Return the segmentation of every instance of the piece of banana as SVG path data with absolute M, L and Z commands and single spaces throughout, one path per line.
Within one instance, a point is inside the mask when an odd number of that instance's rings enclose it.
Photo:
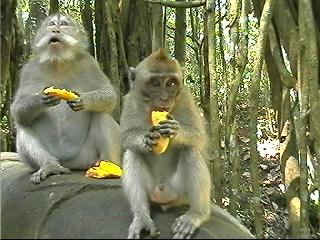
M 46 88 L 42 91 L 46 94 L 49 94 L 54 95 L 60 98 L 61 99 L 68 101 L 79 97 L 80 96 L 76 93 L 70 90 L 57 88 L 53 86 Z
M 158 125 L 160 121 L 167 120 L 170 115 L 168 112 L 164 111 L 163 112 L 159 111 L 152 111 L 151 116 L 152 125 Z M 159 141 L 157 145 L 153 147 L 153 152 L 157 154 L 161 154 L 161 153 L 165 152 L 168 146 L 170 138 L 161 136 Z

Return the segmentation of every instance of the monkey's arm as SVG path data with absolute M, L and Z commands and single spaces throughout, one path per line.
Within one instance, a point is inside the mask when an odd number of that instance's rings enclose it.
M 192 146 L 203 147 L 207 140 L 207 134 L 206 136 L 204 125 L 200 116 L 200 112 L 190 99 L 190 96 L 186 95 L 181 103 L 175 105 L 179 106 L 173 113 L 171 119 L 165 120 L 160 122 L 160 125 L 153 127 L 158 132 L 163 136 L 172 138 L 170 139 L 171 144 L 187 146 Z
M 58 97 L 41 93 L 36 93 L 31 95 L 29 94 L 24 93 L 22 94 L 17 94 L 13 103 L 11 106 L 11 111 L 12 115 L 17 122 L 21 124 L 26 125 L 31 124 L 34 119 L 42 112 L 49 107 L 54 106 L 60 103 L 61 101 Z
M 55 96 L 49 95 L 42 93 L 43 87 L 41 84 L 46 81 L 45 76 L 41 75 L 36 65 L 36 60 L 32 60 L 24 66 L 21 72 L 20 83 L 19 87 L 15 95 L 13 103 L 10 107 L 11 113 L 14 119 L 19 123 L 23 125 L 28 125 L 44 111 L 49 107 L 59 104 L 61 100 Z
M 204 132 L 201 128 L 199 128 L 196 126 L 188 125 L 184 125 L 180 124 L 180 128 L 177 130 L 177 134 L 171 140 L 173 144 L 188 146 L 196 146 L 203 145 L 205 142 L 206 136 Z
M 107 112 L 111 113 L 114 109 L 116 105 L 118 96 L 114 88 L 109 79 L 101 70 L 98 63 L 96 61 L 91 55 L 87 53 L 83 59 L 80 66 L 86 73 L 84 74 L 87 82 L 87 86 L 91 87 L 82 92 L 78 89 L 72 89 L 79 93 L 80 97 L 67 102 L 71 109 L 75 111 L 83 109 L 87 111 L 100 112 Z M 78 77 L 81 78 L 81 76 Z
M 98 90 L 85 93 L 83 95 L 84 108 L 91 111 L 104 112 L 102 111 L 111 112 L 114 110 L 116 103 L 117 95 L 111 86 L 108 88 L 100 89 Z
M 132 151 L 136 151 L 146 153 L 152 151 L 151 147 L 153 140 L 156 145 L 156 141 L 160 139 L 160 134 L 154 134 L 148 129 L 151 127 L 147 122 L 148 117 L 146 117 L 141 110 L 136 108 L 135 105 L 129 95 L 124 97 L 124 103 L 122 112 L 120 120 L 121 136 L 121 143 L 125 149 L 131 149 Z
M 179 128 L 176 135 L 171 141 L 175 144 L 183 145 L 188 146 L 195 146 L 199 148 L 205 147 L 207 140 L 207 135 L 205 130 L 205 126 L 202 118 L 201 117 L 199 109 L 194 102 L 193 97 L 189 91 L 183 89 L 180 95 L 180 98 L 176 101 L 178 101 L 175 105 L 179 107 L 174 111 L 173 116 L 179 123 Z
M 121 142 L 124 148 L 126 149 L 130 149 L 134 151 L 142 152 L 143 153 L 147 153 L 152 151 L 152 146 L 156 145 L 160 138 L 160 134 L 151 132 L 146 131 L 148 130 L 129 129 L 127 130 L 123 130 L 121 133 Z
M 116 105 L 117 95 L 108 80 L 107 85 L 108 86 L 103 87 L 103 88 L 88 92 L 82 93 L 80 93 L 80 97 L 69 101 L 67 101 L 67 103 L 74 111 L 78 111 L 79 110 L 84 109 L 88 111 L 101 112 L 112 112 L 114 109 Z

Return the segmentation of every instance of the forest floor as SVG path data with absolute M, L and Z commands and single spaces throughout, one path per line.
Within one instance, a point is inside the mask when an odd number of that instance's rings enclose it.
M 262 160 L 259 162 L 260 182 L 262 201 L 264 235 L 263 238 L 270 239 L 289 239 L 288 218 L 288 213 L 285 195 L 285 187 L 280 167 L 279 152 L 279 140 L 270 140 L 266 141 L 258 142 L 258 150 Z M 250 179 L 250 163 L 249 146 L 245 142 L 242 147 L 244 155 L 243 162 L 241 163 L 242 173 L 240 183 L 240 190 L 239 203 L 241 206 L 240 211 L 237 212 L 242 221 L 251 231 L 254 235 L 254 220 L 250 211 L 252 211 L 252 191 Z M 310 219 L 310 231 L 312 239 L 319 239 L 320 237 L 319 223 L 317 219 Z
M 284 187 L 279 160 L 278 145 L 276 141 L 268 141 L 258 143 L 258 148 L 261 158 L 259 166 L 260 176 L 260 182 L 262 202 L 264 233 L 264 238 L 269 239 L 283 239 L 287 237 L 288 217 L 288 213 L 286 209 L 286 201 L 284 191 Z M 252 203 L 252 190 L 250 180 L 250 160 L 249 158 L 242 163 L 244 172 L 241 177 L 241 183 L 245 186 L 251 186 L 248 188 L 244 186 L 240 199 L 247 203 Z M 242 213 L 245 219 L 244 224 L 253 231 L 254 221 L 249 211 Z

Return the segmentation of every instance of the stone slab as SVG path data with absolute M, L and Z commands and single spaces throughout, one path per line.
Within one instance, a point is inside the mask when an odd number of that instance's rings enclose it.
M 62 239 L 78 238 L 87 239 L 122 239 L 127 237 L 127 230 L 133 218 L 127 201 L 122 191 L 120 179 L 97 179 L 84 177 L 84 171 L 74 171 L 69 175 L 52 176 L 39 184 L 34 184 L 29 181 L 30 171 L 22 162 L 3 160 L 1 164 L 1 239 Z M 227 239 L 252 238 L 251 234 L 235 225 L 226 222 L 224 218 L 213 214 L 209 222 L 203 225 L 201 229 L 196 232 L 193 238 L 202 239 Z M 170 231 L 171 225 L 178 216 L 182 213 L 183 209 L 171 209 L 164 213 L 158 206 L 152 206 L 151 211 L 153 220 L 161 233 L 158 238 L 172 238 Z M 148 234 L 143 234 L 142 238 L 148 238 Z

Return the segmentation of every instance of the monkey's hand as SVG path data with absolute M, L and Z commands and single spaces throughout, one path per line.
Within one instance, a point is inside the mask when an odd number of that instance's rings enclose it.
M 135 216 L 129 228 L 128 239 L 139 239 L 140 237 L 140 232 L 144 229 L 148 231 L 149 231 L 151 237 L 154 238 L 158 236 L 159 236 L 160 233 L 155 226 L 154 222 L 152 221 L 150 217 L 143 217 Z
M 152 129 L 154 131 L 158 131 L 161 135 L 162 136 L 171 138 L 177 135 L 179 128 L 180 128 L 179 123 L 179 122 L 171 117 L 170 118 L 170 119 L 159 122 L 159 125 L 153 126 Z
M 157 145 L 159 141 L 161 136 L 159 132 L 154 130 L 153 131 L 153 126 L 149 131 L 144 137 L 144 142 L 143 140 L 144 147 L 148 152 L 152 152 L 153 148 L 153 147 Z
M 61 99 L 58 97 L 54 95 L 42 93 L 38 94 L 40 95 L 42 103 L 44 103 L 46 106 L 51 107 L 57 105 L 61 102 Z
M 82 98 L 80 97 L 77 98 L 72 100 L 67 101 L 67 103 L 72 110 L 74 111 L 78 111 L 83 109 L 84 107 L 84 103 Z
M 200 224 L 202 221 L 191 216 L 187 214 L 185 214 L 177 218 L 172 226 L 172 230 L 173 234 L 174 234 L 173 239 L 190 239 L 195 230 L 200 226 Z

